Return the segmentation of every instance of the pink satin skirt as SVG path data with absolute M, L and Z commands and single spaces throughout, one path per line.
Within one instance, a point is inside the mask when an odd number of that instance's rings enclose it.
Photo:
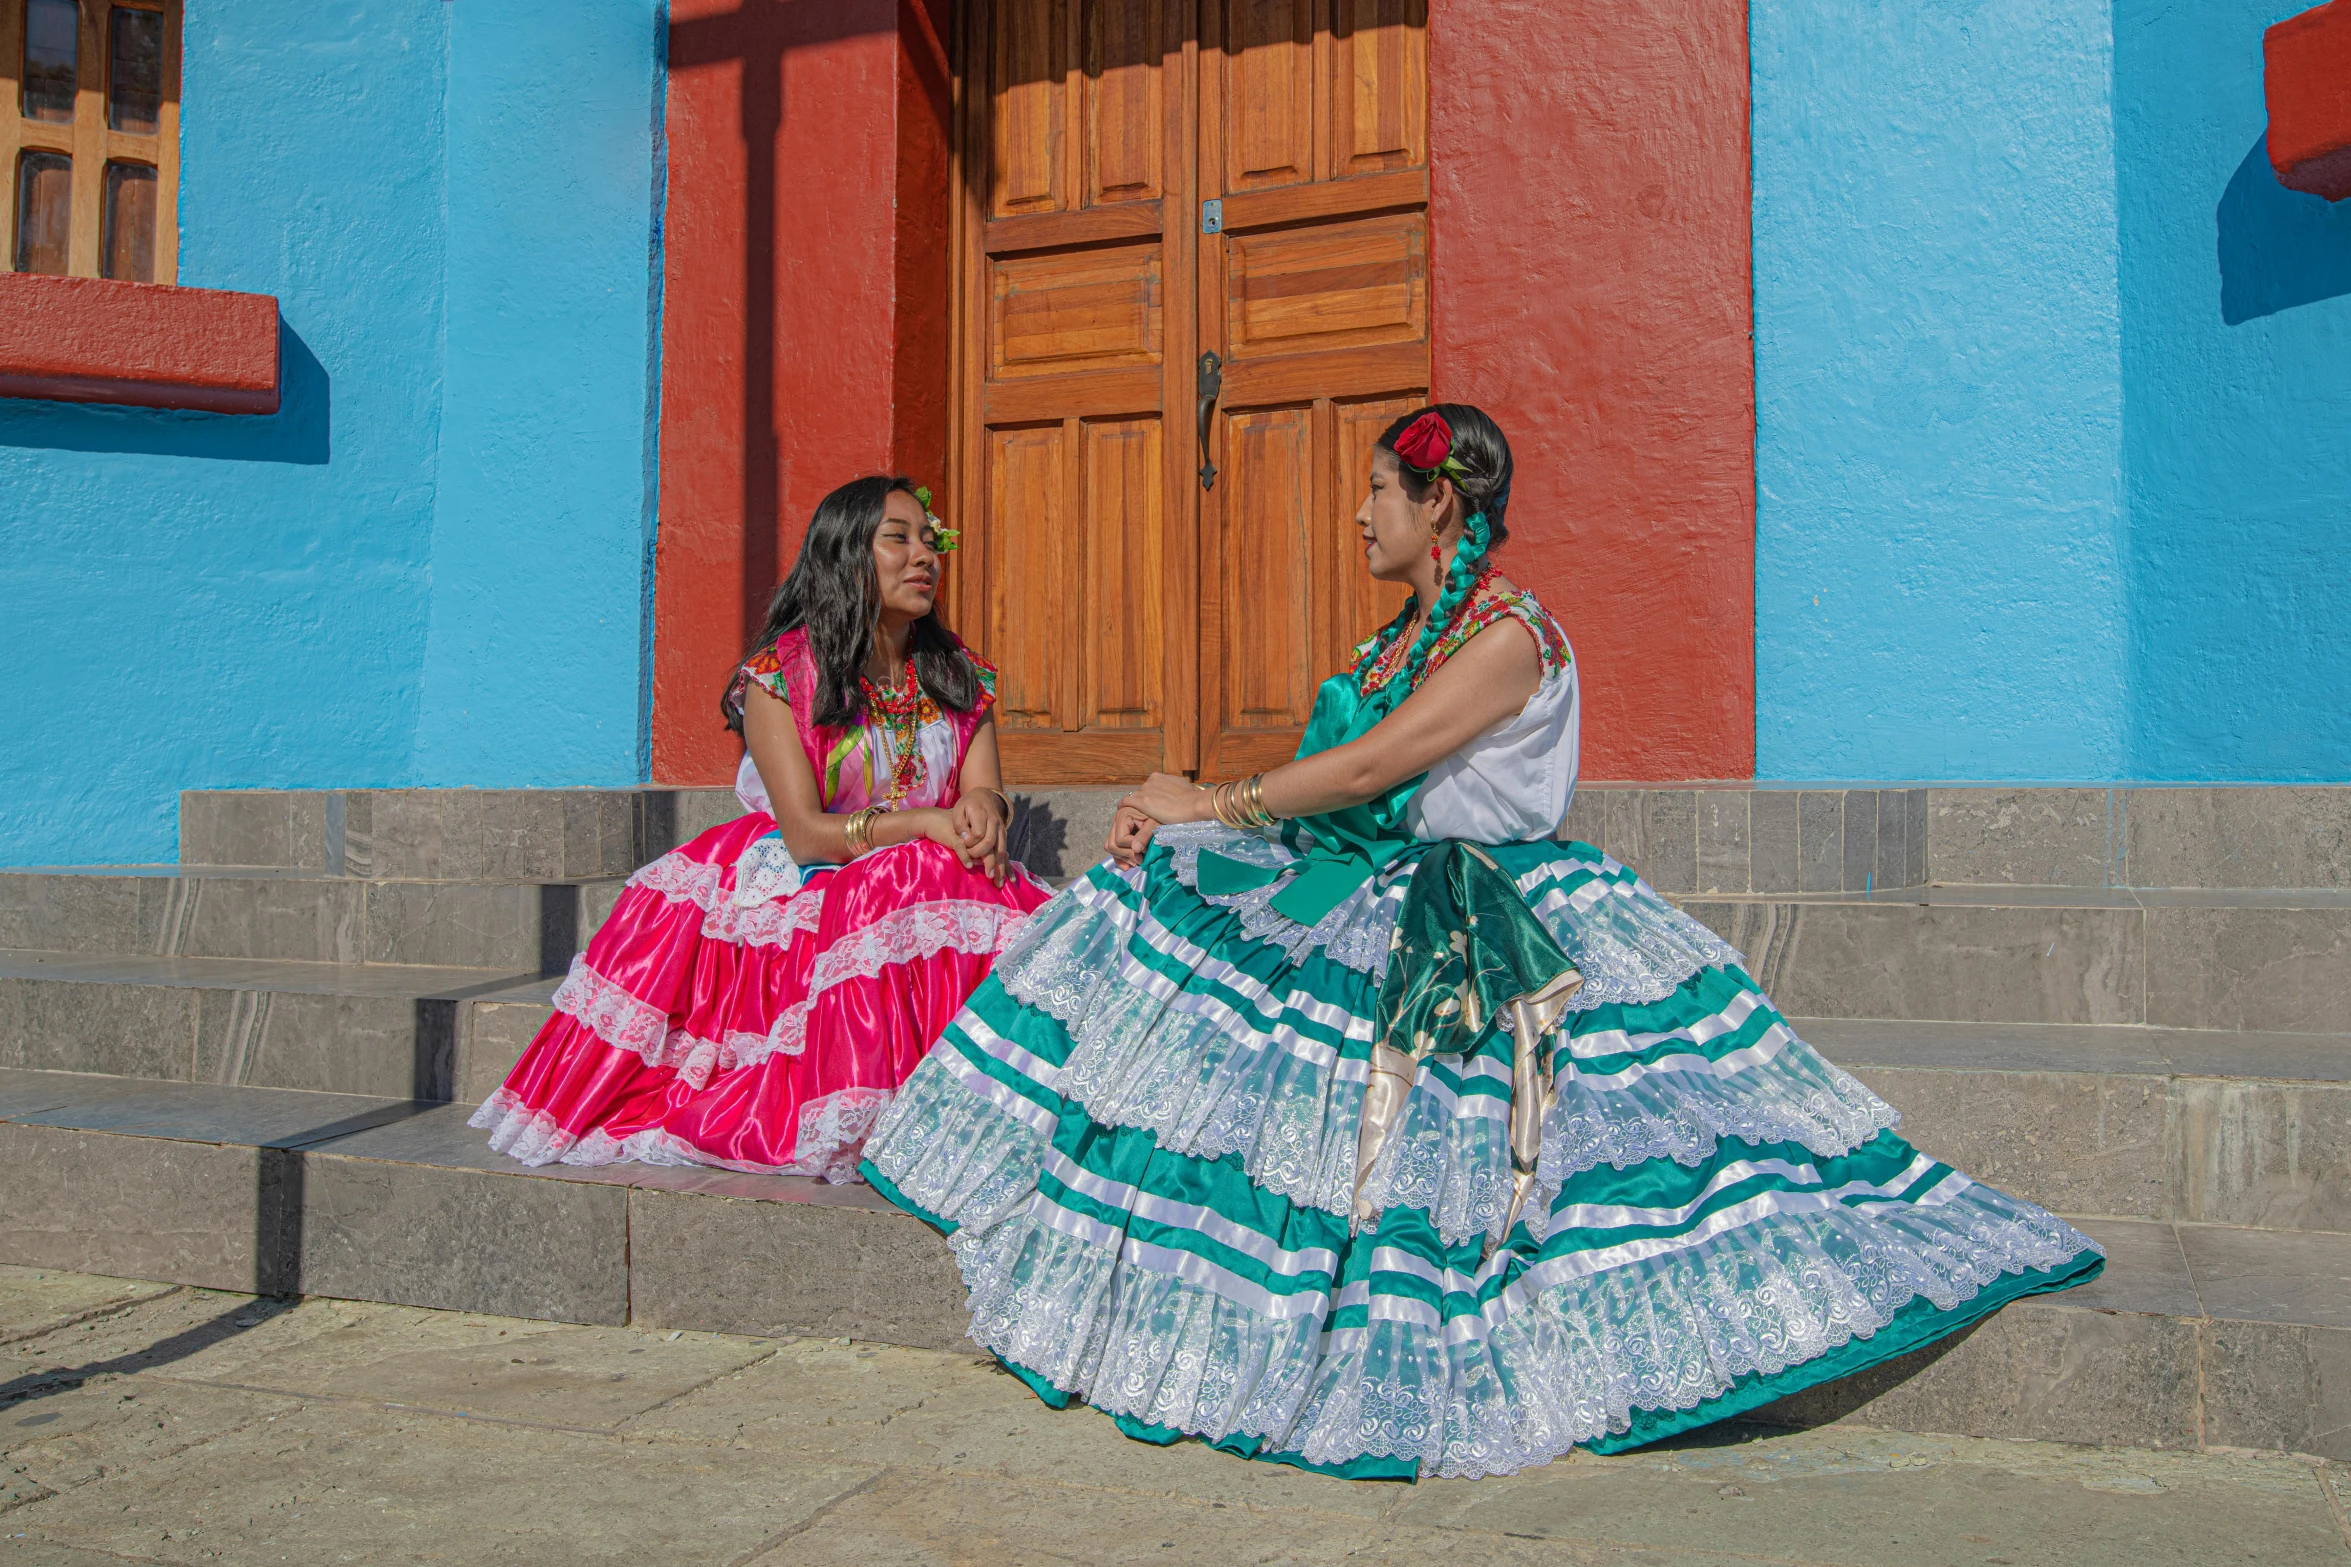
M 635 1161 L 853 1179 L 865 1136 L 876 1118 L 1048 890 L 1018 866 L 1001 889 L 928 840 L 888 847 L 837 869 L 816 868 L 797 892 L 758 901 L 736 901 L 736 866 L 745 849 L 774 828 L 770 816 L 756 812 L 716 828 L 638 871 L 555 995 L 555 1014 L 470 1124 L 489 1131 L 491 1146 L 527 1164 Z

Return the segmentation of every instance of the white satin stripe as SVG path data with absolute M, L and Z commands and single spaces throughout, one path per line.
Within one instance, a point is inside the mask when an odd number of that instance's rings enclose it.
M 1049 1109 L 1005 1084 L 973 1063 L 958 1050 L 939 1047 L 931 1056 L 961 1087 L 994 1109 L 1026 1126 L 1041 1137 L 1050 1138 L 1058 1125 L 1058 1116 Z
M 1697 1045 L 1736 1031 L 1765 1003 L 1761 993 L 1745 990 L 1718 1012 L 1676 1030 L 1641 1034 L 1619 1028 L 1570 1037 L 1569 1052 L 1579 1060 L 1646 1051 L 1676 1040 Z
M 1656 1074 L 1731 1076 L 1774 1061 L 1784 1050 L 1802 1043 L 1784 1024 L 1775 1023 L 1756 1043 L 1714 1058 L 1692 1053 L 1670 1055 L 1605 1074 L 1575 1072 L 1576 1085 L 1598 1091 L 1615 1091 L 1624 1089 L 1644 1078 Z
M 1210 1208 L 1169 1199 L 1088 1171 L 1055 1149 L 1046 1152 L 1043 1169 L 1069 1189 L 1154 1222 L 1191 1229 L 1229 1249 L 1247 1255 L 1285 1276 L 1296 1277 L 1309 1273 L 1332 1274 L 1339 1264 L 1336 1253 L 1327 1248 L 1284 1249 L 1264 1234 L 1241 1225 Z
M 1483 1309 L 1490 1323 L 1496 1323 L 1546 1289 L 1571 1279 L 1590 1276 L 1618 1266 L 1690 1249 L 1718 1235 L 1778 1214 L 1819 1213 L 1846 1206 L 1846 1199 L 1895 1198 L 1937 1162 L 1921 1155 L 1899 1176 L 1887 1183 L 1859 1182 L 1828 1190 L 1767 1192 L 1720 1210 L 1680 1234 L 1638 1239 L 1544 1259 L 1525 1271 Z
M 1735 1161 L 1722 1167 L 1692 1201 L 1675 1207 L 1641 1207 L 1617 1204 L 1565 1204 L 1551 1210 L 1549 1232 L 1554 1235 L 1568 1229 L 1609 1229 L 1636 1226 L 1660 1226 L 1684 1223 L 1699 1211 L 1716 1194 L 1739 1183 L 1763 1176 L 1777 1176 L 1807 1187 L 1820 1187 L 1823 1178 L 1812 1163 L 1795 1164 L 1778 1158 L 1754 1161 Z
M 992 1029 L 976 1012 L 966 1008 L 949 1025 L 992 1058 L 1014 1069 L 1049 1091 L 1059 1093 L 1062 1069 Z

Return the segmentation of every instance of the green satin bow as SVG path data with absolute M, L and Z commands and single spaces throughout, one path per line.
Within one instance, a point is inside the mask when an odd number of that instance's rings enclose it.
M 1302 925 L 1314 925 L 1394 860 L 1423 847 L 1404 825 L 1410 802 L 1426 773 L 1401 782 L 1376 799 L 1335 811 L 1292 819 L 1281 826 L 1281 840 L 1301 857 L 1299 865 L 1277 868 L 1248 864 L 1208 851 L 1199 856 L 1199 890 L 1215 897 L 1251 891 L 1289 878 L 1272 900 L 1273 910 Z M 1322 684 L 1297 754 L 1302 759 L 1358 738 L 1391 713 L 1408 692 L 1403 681 L 1393 681 L 1365 698 L 1353 673 L 1341 673 Z

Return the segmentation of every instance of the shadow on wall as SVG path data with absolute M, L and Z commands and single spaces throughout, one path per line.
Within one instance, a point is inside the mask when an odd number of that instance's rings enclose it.
M 325 465 L 331 453 L 331 389 L 327 373 L 299 335 L 280 319 L 281 407 L 275 415 L 257 416 L 67 403 L 26 402 L 15 406 L 21 417 L 0 419 L 0 445 L 56 450 L 134 453 L 219 460 Z
M 2306 304 L 2351 294 L 2351 202 L 2331 204 L 2321 197 L 2289 190 L 2276 181 L 2263 137 L 2256 139 L 2228 184 L 2216 211 L 2223 320 L 2231 326 Z

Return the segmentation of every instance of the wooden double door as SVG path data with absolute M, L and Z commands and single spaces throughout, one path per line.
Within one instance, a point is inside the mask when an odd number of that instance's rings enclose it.
M 1155 768 L 1236 777 L 1291 757 L 1319 682 L 1402 602 L 1403 591 L 1367 578 L 1354 522 L 1372 441 L 1387 422 L 1422 401 L 1430 378 L 1426 0 L 974 0 L 963 14 L 953 400 L 955 500 L 966 546 L 954 587 L 957 622 L 1001 668 L 999 722 L 1009 777 L 1025 783 L 1130 781 Z

